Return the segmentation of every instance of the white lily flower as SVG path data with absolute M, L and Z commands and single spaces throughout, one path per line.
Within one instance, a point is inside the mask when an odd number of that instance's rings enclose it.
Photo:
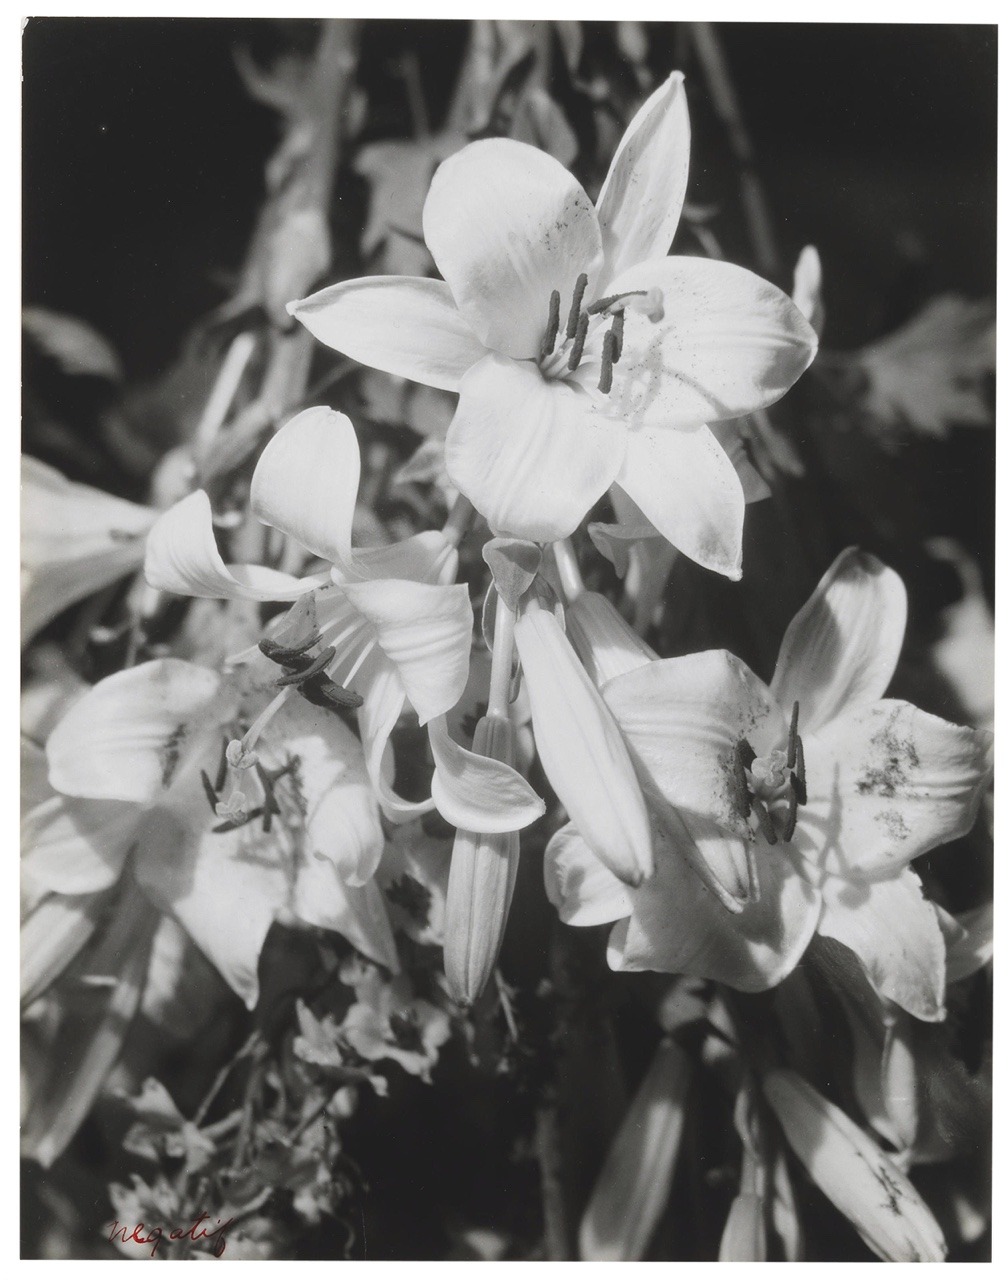
M 144 555 L 144 539 L 159 514 L 153 509 L 118 498 L 94 487 L 69 481 L 59 471 L 27 455 L 22 458 L 21 551 L 21 641 L 23 645 L 66 608 L 142 567 Z
M 360 473 L 360 454 L 354 429 L 347 416 L 319 406 L 296 415 L 277 432 L 261 455 L 251 482 L 252 513 L 333 566 L 329 571 L 300 578 L 261 565 L 225 565 L 215 542 L 208 495 L 198 490 L 161 516 L 148 538 L 145 570 L 149 583 L 164 590 L 206 598 L 297 601 L 282 631 L 302 644 L 300 656 L 316 644 L 322 652 L 281 679 L 281 692 L 270 706 L 290 699 L 307 670 L 354 691 L 348 705 L 360 704 L 358 718 L 368 771 L 383 809 L 396 822 L 432 809 L 434 801 L 408 802 L 391 787 L 392 762 L 389 737 L 408 701 L 429 731 L 444 795 L 453 803 L 441 811 L 448 820 L 482 832 L 500 823 L 499 793 L 517 786 L 529 804 L 535 793 L 508 766 L 467 753 L 450 742 L 442 718 L 458 701 L 467 680 L 473 616 L 466 586 L 454 582 L 458 552 L 440 531 L 427 531 L 392 546 L 361 549 L 351 547 L 351 531 Z M 257 721 L 245 745 L 250 754 L 261 726 Z M 517 828 L 533 819 L 516 816 Z
M 251 1009 L 258 997 L 257 963 L 266 934 L 275 919 L 296 920 L 339 932 L 364 954 L 394 970 L 399 963 L 383 900 L 371 876 L 385 844 L 376 802 L 358 741 L 336 716 L 296 698 L 280 708 L 258 745 L 258 767 L 235 776 L 223 759 L 222 746 L 242 718 L 249 695 L 208 669 L 174 659 L 163 659 L 120 672 L 101 681 L 79 700 L 54 730 L 47 745 L 50 784 L 57 794 L 26 817 L 44 843 L 28 851 L 33 876 L 55 895 L 87 894 L 110 886 L 121 876 L 131 851 L 133 875 L 150 902 L 176 919 Z M 239 786 L 248 799 L 240 806 L 233 797 Z
M 902 701 L 882 699 L 900 652 L 906 615 L 905 589 L 898 575 L 854 548 L 840 555 L 787 630 L 769 687 L 732 655 L 714 651 L 647 663 L 610 681 L 602 692 L 635 758 L 654 822 L 656 875 L 635 890 L 615 883 L 586 846 L 587 830 L 566 831 L 553 839 L 546 862 L 547 891 L 569 923 L 618 921 L 610 941 L 610 962 L 615 968 L 660 970 L 713 978 L 745 991 L 767 989 L 791 971 L 816 931 L 855 952 L 876 991 L 920 1019 L 943 1017 L 946 950 L 935 912 L 909 865 L 913 859 L 970 829 L 992 766 L 990 734 L 949 724 Z
M 740 574 L 743 495 L 736 471 L 706 425 L 756 410 L 777 401 L 807 368 L 817 348 L 814 332 L 786 294 L 746 270 L 715 260 L 668 256 L 685 195 L 689 147 L 689 123 L 681 74 L 675 73 L 644 102 L 619 145 L 595 208 L 576 179 L 552 156 L 506 138 L 473 142 L 438 167 L 423 211 L 424 235 L 443 280 L 385 276 L 346 281 L 288 306 L 291 313 L 322 341 L 363 364 L 461 395 L 445 444 L 448 475 L 497 532 L 541 542 L 567 537 L 612 484 L 629 495 L 664 537 L 697 562 L 736 579 Z
M 792 1070 L 774 1070 L 764 1080 L 764 1092 L 790 1144 L 815 1183 L 850 1222 L 871 1250 L 884 1260 L 901 1262 L 945 1260 L 946 1244 L 938 1222 L 904 1173 L 841 1111 Z

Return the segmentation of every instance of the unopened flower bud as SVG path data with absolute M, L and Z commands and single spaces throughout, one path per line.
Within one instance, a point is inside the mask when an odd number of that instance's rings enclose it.
M 765 1217 L 765 1207 L 762 1197 L 754 1193 L 740 1192 L 732 1202 L 721 1239 L 718 1262 L 763 1262 L 767 1260 Z
M 444 953 L 445 971 L 453 998 L 464 1004 L 471 1004 L 484 989 L 493 971 L 501 947 L 518 867 L 519 839 L 517 831 L 486 835 L 459 829 L 453 846 L 446 900 Z M 514 760 L 514 731 L 511 721 L 498 716 L 485 716 L 476 724 L 472 751 L 513 766 Z

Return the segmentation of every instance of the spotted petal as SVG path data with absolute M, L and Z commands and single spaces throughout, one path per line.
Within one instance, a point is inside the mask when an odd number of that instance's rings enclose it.
M 170 657 L 147 663 L 108 676 L 79 699 L 56 727 L 48 739 L 49 779 L 53 788 L 67 795 L 107 800 L 149 801 L 163 795 L 183 766 L 209 737 L 219 737 L 219 725 L 226 716 L 228 700 L 216 672 Z
M 920 879 L 908 868 L 893 878 L 873 883 L 852 883 L 829 875 L 822 883 L 823 911 L 817 932 L 842 943 L 860 957 L 870 982 L 879 995 L 895 1002 L 916 1018 L 931 1022 L 944 1018 L 945 945 L 933 905 L 923 897 Z
M 546 382 L 535 367 L 490 354 L 470 371 L 462 381 L 459 406 L 446 440 L 446 466 L 452 482 L 473 502 L 495 532 L 536 541 L 551 541 L 570 535 L 616 477 L 624 458 L 626 433 L 623 423 L 591 412 L 586 395 L 562 382 Z
M 614 293 L 659 288 L 664 294 L 664 318 L 656 323 L 629 307 L 626 313 L 623 354 L 614 371 L 609 411 L 620 414 L 634 426 L 694 428 L 707 422 L 739 417 L 772 404 L 786 393 L 811 362 L 818 346 L 815 333 L 787 295 L 752 272 L 725 262 L 689 257 L 673 257 L 641 263 L 620 274 L 608 287 Z
M 781 705 L 789 709 L 796 699 L 800 704 L 800 729 L 804 733 L 820 729 L 840 713 L 875 702 L 883 696 L 897 665 L 905 631 L 907 608 L 906 590 L 899 575 L 872 556 L 852 546 L 840 554 L 827 571 L 814 592 L 789 625 L 782 642 L 770 688 Z
M 177 594 L 213 599 L 241 599 L 261 601 L 292 600 L 328 580 L 326 574 L 302 579 L 259 565 L 239 564 L 225 565 L 218 549 L 214 534 L 209 498 L 203 490 L 197 490 L 160 516 L 149 534 L 144 568 L 147 581 L 154 587 Z
M 577 275 L 587 272 L 590 290 L 602 262 L 602 241 L 595 210 L 580 184 L 557 160 L 529 145 L 507 139 L 489 139 L 470 144 L 441 164 L 434 176 L 422 216 L 426 242 L 459 308 L 478 338 L 487 347 L 520 360 L 536 356 L 546 326 L 551 291 L 560 291 L 562 308 L 569 307 Z
M 354 427 L 346 415 L 324 407 L 305 409 L 280 428 L 267 444 L 257 464 L 251 482 L 250 502 L 253 513 L 263 522 L 282 531 L 324 560 L 346 564 L 351 557 L 351 530 L 360 475 L 360 454 Z
M 745 499 L 738 473 L 709 429 L 702 425 L 687 431 L 657 428 L 633 431 L 628 434 L 626 454 L 617 482 L 649 520 L 670 543 L 699 564 L 735 580 L 741 577 L 742 539 Z
M 823 732 L 804 741 L 809 804 L 801 809 L 794 844 L 813 866 L 844 878 L 876 879 L 892 876 L 918 856 L 970 830 L 992 767 L 992 735 L 984 731 L 955 726 L 899 700 L 884 700 L 834 719 Z
M 668 254 L 685 198 L 689 163 L 690 127 L 682 73 L 675 72 L 651 94 L 635 115 L 618 146 L 596 205 L 605 254 L 605 266 L 598 292 L 607 292 L 607 281 L 640 262 Z
M 456 391 L 464 372 L 487 352 L 455 305 L 450 288 L 441 281 L 407 277 L 389 276 L 350 280 L 325 289 L 287 308 L 316 338 L 362 364 L 442 390 Z

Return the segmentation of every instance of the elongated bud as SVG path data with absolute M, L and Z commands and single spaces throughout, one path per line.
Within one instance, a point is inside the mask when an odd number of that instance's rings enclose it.
M 481 834 L 458 830 L 453 846 L 445 907 L 444 950 L 445 971 L 452 996 L 462 1004 L 471 1004 L 481 993 L 491 977 L 501 947 L 517 873 L 519 850 L 519 833 Z M 478 721 L 473 740 L 473 752 L 514 766 L 514 731 L 509 719 L 487 716 Z
M 881 1061 L 881 1078 L 882 1094 L 888 1116 L 892 1122 L 900 1146 L 904 1149 L 912 1148 L 916 1140 L 918 1127 L 918 1107 L 916 1065 L 913 1044 L 913 1019 L 903 1011 L 893 1009 L 893 1022 L 887 1027 Z
M 566 619 L 568 636 L 592 681 L 600 688 L 613 678 L 647 664 L 658 656 L 633 629 L 606 597 L 594 592 L 584 591 L 567 608 Z
M 947 1250 L 943 1234 L 934 1216 L 905 1175 L 851 1119 L 791 1070 L 774 1070 L 764 1080 L 764 1092 L 783 1129 L 788 1141 L 815 1183 L 852 1224 L 872 1251 L 886 1261 L 943 1261 Z
M 761 1196 L 748 1192 L 740 1192 L 732 1202 L 722 1235 L 719 1252 L 719 1262 L 763 1262 L 767 1260 L 765 1217 L 764 1201 Z
M 590 849 L 617 877 L 634 886 L 652 874 L 654 865 L 649 818 L 633 765 L 617 723 L 588 676 L 555 617 L 531 597 L 526 600 L 515 626 L 515 638 L 527 687 L 538 754 L 555 792 Z
M 784 1151 L 779 1148 L 774 1155 L 772 1171 L 771 1220 L 786 1262 L 796 1262 L 802 1260 L 804 1249 L 804 1238 Z
M 44 993 L 59 976 L 88 940 L 95 929 L 103 892 L 71 896 L 49 895 L 38 904 L 24 922 L 21 929 L 21 999 L 24 1006 Z
M 579 1241 L 581 1259 L 591 1261 L 640 1261 L 667 1201 L 681 1142 L 687 1097 L 692 1071 L 690 1061 L 670 1038 L 663 1041 L 628 1110 L 606 1158 L 581 1223 Z

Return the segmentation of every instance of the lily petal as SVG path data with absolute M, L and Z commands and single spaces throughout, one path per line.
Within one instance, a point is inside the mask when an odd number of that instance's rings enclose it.
M 820 912 L 821 895 L 796 871 L 787 857 L 768 845 L 760 862 L 760 899 L 746 903 L 737 915 L 727 911 L 690 866 L 680 850 L 672 846 L 663 833 L 655 831 L 656 868 L 654 876 L 635 891 L 632 917 L 616 925 L 609 939 L 608 957 L 611 968 L 624 971 L 654 970 L 712 979 L 746 992 L 763 991 L 778 984 L 798 963 L 815 931 Z
M 735 581 L 741 577 L 742 539 L 745 499 L 738 473 L 709 429 L 702 425 L 691 430 L 647 429 L 628 433 L 626 455 L 617 482 L 665 538 L 694 561 Z
M 906 869 L 895 878 L 877 882 L 855 884 L 829 875 L 822 883 L 823 907 L 818 932 L 844 944 L 860 958 L 874 990 L 922 1021 L 936 1021 L 944 1018 L 945 946 L 933 905 L 923 897 L 920 880 L 912 870 Z
M 397 974 L 400 967 L 399 958 L 383 896 L 374 880 L 370 880 L 356 888 L 345 883 L 328 857 L 310 855 L 297 874 L 294 897 L 294 911 L 306 923 L 339 933 L 364 955 Z
M 898 700 L 883 700 L 835 719 L 823 732 L 804 739 L 808 802 L 801 810 L 794 845 L 812 865 L 844 878 L 880 878 L 893 875 L 919 856 L 971 829 L 992 768 L 992 736 L 989 732 L 956 726 Z
M 474 142 L 443 162 L 434 175 L 422 215 L 425 240 L 464 317 L 485 346 L 520 360 L 536 356 L 546 327 L 551 291 L 560 291 L 562 308 L 569 305 L 578 274 L 587 273 L 589 296 L 602 259 L 602 241 L 595 210 L 580 184 L 557 160 L 536 148 L 506 138 Z
M 452 584 L 457 576 L 458 552 L 439 530 L 427 530 L 390 545 L 354 549 L 349 569 L 335 565 L 332 577 L 337 583 L 361 579 L 391 578 L 430 583 Z
M 55 728 L 48 741 L 49 779 L 53 788 L 67 795 L 106 800 L 149 801 L 158 797 L 170 786 L 185 761 L 210 737 L 216 736 L 225 713 L 225 699 L 217 673 L 181 660 L 168 658 L 147 663 L 107 676 L 79 700 Z
M 591 412 L 587 396 L 562 382 L 546 382 L 534 367 L 491 354 L 469 371 L 461 383 L 459 406 L 446 440 L 446 465 L 451 480 L 475 505 L 495 532 L 536 541 L 550 541 L 569 536 L 617 476 L 624 458 L 626 433 L 623 423 Z
M 614 293 L 660 288 L 664 295 L 664 318 L 656 324 L 631 308 L 626 311 L 623 355 L 615 369 L 608 407 L 635 426 L 693 428 L 707 422 L 739 417 L 772 404 L 785 394 L 811 363 L 817 348 L 816 335 L 787 294 L 749 271 L 725 262 L 689 257 L 672 257 L 641 263 L 616 276 L 608 288 Z
M 592 926 L 624 919 L 632 913 L 633 893 L 592 852 L 573 824 L 568 823 L 554 834 L 546 847 L 544 863 L 545 886 L 548 899 L 557 909 L 561 921 L 572 926 Z
M 443 586 L 397 580 L 378 580 L 359 583 L 345 583 L 342 589 L 350 603 L 374 628 L 378 646 L 393 666 L 422 725 L 451 709 L 460 698 L 467 680 L 473 620 L 467 586 Z
M 389 740 L 405 704 L 405 691 L 397 673 L 390 663 L 383 659 L 376 662 L 369 661 L 372 668 L 361 671 L 367 682 L 357 681 L 365 701 L 358 711 L 358 724 L 364 749 L 366 767 L 383 812 L 394 822 L 405 822 L 435 808 L 433 799 L 418 802 L 406 801 L 393 790 L 394 762 Z
M 444 716 L 436 716 L 428 725 L 429 737 L 436 768 L 432 782 L 432 796 L 442 817 L 459 829 L 482 834 L 501 834 L 524 829 L 545 813 L 545 804 L 522 775 L 504 761 L 463 748 L 450 737 Z
M 304 410 L 285 424 L 268 442 L 256 466 L 251 483 L 250 508 L 261 521 L 284 532 L 319 557 L 330 562 L 348 563 L 351 556 L 351 530 L 360 475 L 360 454 L 355 430 L 348 417 L 323 406 Z
M 464 372 L 487 352 L 455 305 L 450 288 L 441 281 L 399 276 L 385 276 L 350 280 L 325 289 L 288 306 L 289 313 L 302 323 L 317 339 L 362 364 L 442 390 L 457 391 Z
M 690 126 L 682 73 L 674 72 L 640 107 L 619 143 L 596 205 L 605 254 L 605 267 L 597 291 L 608 292 L 607 283 L 627 267 L 667 254 L 677 228 L 685 196 L 689 166 Z
M 90 894 L 109 887 L 118 879 L 133 841 L 141 814 L 135 805 L 117 801 L 73 799 L 54 796 L 25 813 L 21 826 L 22 865 L 25 878 L 34 885 L 62 895 Z
M 631 758 L 614 718 L 585 671 L 553 615 L 530 598 L 525 605 L 515 625 L 515 639 L 528 691 L 536 746 L 548 778 L 575 825 L 595 853 L 612 872 L 631 885 L 651 874 L 653 864 L 649 820 Z
M 69 481 L 61 473 L 32 457 L 22 457 L 21 546 L 22 574 L 21 597 L 21 636 L 23 645 L 48 622 L 76 602 L 140 568 L 144 554 L 144 538 L 158 515 L 153 509 L 128 502 L 89 486 Z
M 261 601 L 292 600 L 328 580 L 328 574 L 302 579 L 263 566 L 242 564 L 226 565 L 219 552 L 214 535 L 210 502 L 205 491 L 197 490 L 160 516 L 148 535 L 144 572 L 151 586 L 177 594 L 213 599 L 243 599 Z
M 800 702 L 800 727 L 803 734 L 820 729 L 841 712 L 877 701 L 882 697 L 895 671 L 903 641 L 907 612 L 906 590 L 901 577 L 871 555 L 852 547 L 841 553 L 826 572 L 814 592 L 789 625 L 782 642 L 770 689 L 781 705 L 789 709 L 796 700 Z
M 601 687 L 617 676 L 639 668 L 656 659 L 657 655 L 621 616 L 607 597 L 595 592 L 583 591 L 567 608 L 565 614 L 568 635 L 577 653 L 597 687 Z

